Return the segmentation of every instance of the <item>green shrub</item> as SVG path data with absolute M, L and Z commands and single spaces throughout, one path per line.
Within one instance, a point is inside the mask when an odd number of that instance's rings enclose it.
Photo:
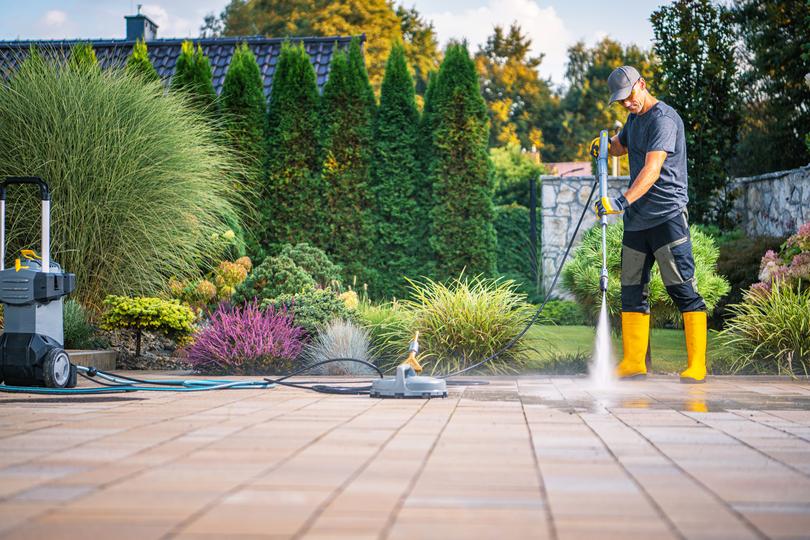
M 260 305 L 264 309 L 272 305 L 276 311 L 285 310 L 293 315 L 295 325 L 303 328 L 310 337 L 314 336 L 327 324 L 336 319 L 340 319 L 355 322 L 356 318 L 355 312 L 347 308 L 343 300 L 330 290 L 317 289 L 291 294 L 284 294 L 272 299 L 265 299 Z
M 728 306 L 742 301 L 744 291 L 758 281 L 760 265 L 763 254 L 770 250 L 777 250 L 786 238 L 760 236 L 762 237 L 742 238 L 728 241 L 720 245 L 716 271 L 727 279 L 730 285 L 730 292 L 719 300 L 715 308 L 712 324 L 717 327 L 721 327 L 724 321 L 729 315 Z
M 579 352 L 571 353 L 555 352 L 537 368 L 542 374 L 557 375 L 574 375 L 587 374 L 589 371 L 589 365 L 591 362 L 591 354 Z
M 236 289 L 233 299 L 235 303 L 245 303 L 257 298 L 259 301 L 272 299 L 285 294 L 296 294 L 313 289 L 316 284 L 311 276 L 288 257 L 283 255 L 266 258 L 261 264 L 254 268 L 248 276 Z
M 156 70 L 149 60 L 147 46 L 144 40 L 138 39 L 133 47 L 133 51 L 127 60 L 126 66 L 126 70 L 142 77 L 145 81 L 152 82 L 159 80 L 159 76 Z
M 494 202 L 498 205 L 509 205 L 516 204 L 526 207 L 530 207 L 530 191 L 529 182 L 531 178 L 538 178 L 540 174 L 545 173 L 546 169 L 542 164 L 537 163 L 522 150 L 519 143 L 513 143 L 506 146 L 490 149 L 490 154 L 493 164 L 495 183 L 495 191 Z M 537 187 L 539 196 L 540 184 L 538 180 Z
M 95 335 L 95 328 L 89 321 L 88 314 L 85 308 L 78 302 L 73 299 L 69 299 L 64 302 L 63 309 L 64 337 L 64 347 L 67 349 L 92 349 L 97 348 L 103 343 Z
M 427 372 L 446 373 L 467 367 L 500 350 L 524 328 L 533 314 L 533 307 L 525 301 L 525 296 L 516 292 L 516 286 L 513 281 L 475 277 L 471 278 L 459 277 L 447 285 L 428 280 L 422 283 L 411 282 L 411 299 L 403 302 L 403 306 L 413 323 L 412 330 L 419 330 L 422 354 L 420 358 Z M 492 373 L 516 372 L 522 368 L 531 349 L 524 336 L 510 349 L 492 361 L 484 365 L 479 369 Z
M 193 43 L 187 40 L 181 44 L 181 53 L 177 58 L 174 74 L 171 79 L 171 91 L 186 93 L 187 99 L 201 110 L 210 113 L 214 111 L 217 97 L 213 86 L 211 66 L 207 57 L 203 54 L 201 46 L 198 44 L 195 51 Z
M 493 182 L 488 151 L 489 121 L 486 104 L 481 94 L 477 72 L 465 44 L 450 44 L 441 65 L 431 97 L 433 110 L 429 121 L 433 129 L 430 174 L 433 185 L 434 204 L 430 213 L 431 230 L 430 246 L 435 254 L 437 277 L 444 280 L 459 275 L 463 271 L 493 277 L 496 272 L 496 235 L 494 227 Z
M 495 208 L 495 218 L 494 223 L 497 234 L 497 265 L 499 273 L 505 278 L 514 280 L 518 285 L 520 292 L 526 294 L 531 301 L 538 301 L 540 296 L 533 275 L 540 261 L 539 246 L 540 233 L 538 220 L 537 225 L 538 253 L 533 261 L 530 239 L 530 213 L 528 208 L 515 204 L 505 206 L 499 206 Z
M 234 50 L 223 84 L 220 99 L 221 111 L 229 145 L 246 161 L 247 176 L 240 179 L 243 188 L 251 192 L 257 191 L 266 160 L 266 104 L 261 73 L 251 49 L 245 43 L 241 43 Z
M 726 323 L 726 327 L 719 335 L 721 342 L 727 349 L 725 356 L 732 359 L 732 370 L 762 373 L 794 374 L 801 373 L 806 376 L 810 373 L 810 287 L 790 286 L 775 280 L 770 291 L 762 289 L 752 289 L 745 294 L 743 302 L 729 306 L 730 317 Z
M 102 328 L 109 330 L 122 329 L 136 331 L 136 356 L 140 356 L 141 334 L 143 330 L 160 332 L 177 341 L 178 345 L 182 345 L 188 342 L 193 332 L 194 312 L 187 306 L 183 305 L 177 300 L 166 300 L 158 298 L 144 297 L 129 297 L 110 295 L 105 298 L 104 303 L 105 309 L 102 315 Z
M 79 43 L 71 47 L 68 63 L 70 68 L 78 72 L 98 72 L 100 68 L 93 46 L 89 43 Z
M 373 356 L 380 359 L 380 364 L 386 367 L 391 367 L 398 364 L 407 352 L 413 332 L 413 326 L 412 313 L 404 308 L 401 303 L 395 301 L 390 303 L 376 304 L 365 302 L 359 304 L 357 313 L 360 323 L 369 331 L 372 347 Z
M 542 322 L 562 326 L 573 326 L 588 325 L 592 322 L 582 308 L 579 303 L 566 300 L 551 300 L 546 303 L 540 316 Z
M 372 259 L 375 231 L 368 188 L 371 172 L 373 121 L 375 110 L 375 99 L 367 75 L 359 41 L 353 39 L 348 52 L 337 50 L 333 53 L 329 78 L 323 89 L 320 116 L 321 121 L 320 142 L 324 158 L 321 172 L 325 191 L 319 196 L 327 209 L 326 222 L 328 233 L 322 245 L 344 269 L 344 277 L 359 276 L 365 283 L 377 281 L 369 264 Z
M 590 315 L 595 319 L 601 306 L 601 294 L 599 283 L 602 262 L 601 243 L 601 227 L 597 224 L 585 233 L 579 247 L 575 250 L 573 258 L 565 265 L 563 272 L 563 284 Z M 730 290 L 728 282 L 714 270 L 719 253 L 711 238 L 692 227 L 691 231 L 697 287 L 711 313 L 720 298 Z M 623 224 L 620 220 L 609 225 L 607 229 L 607 259 L 609 276 L 608 293 L 608 304 L 611 315 L 616 319 L 621 311 L 620 284 L 621 256 L 621 244 L 623 232 Z M 660 326 L 667 322 L 677 326 L 682 325 L 680 313 L 667 293 L 659 272 L 658 265 L 654 264 L 651 274 L 650 291 L 649 299 L 653 326 Z
M 418 179 L 421 175 L 418 152 L 418 128 L 419 114 L 416 106 L 413 79 L 409 73 L 404 46 L 400 43 L 394 43 L 387 64 L 381 90 L 380 104 L 374 123 L 374 157 L 370 190 L 374 198 L 373 213 L 378 234 L 375 240 L 373 265 L 380 271 L 380 286 L 385 297 L 402 297 L 406 290 L 405 275 L 426 275 L 427 271 L 423 263 L 425 247 L 423 239 L 428 207 L 419 207 L 417 188 Z
M 288 257 L 297 265 L 306 271 L 315 281 L 320 288 L 328 288 L 341 280 L 341 267 L 331 261 L 328 255 L 322 250 L 307 243 L 299 243 L 294 246 L 290 244 L 285 244 L 282 248 L 280 255 Z
M 268 111 L 268 160 L 266 182 L 262 189 L 261 222 L 259 241 L 266 254 L 275 253 L 283 243 L 310 242 L 323 247 L 326 217 L 321 204 L 313 204 L 313 197 L 325 191 L 318 173 L 321 165 L 317 135 L 319 97 L 315 72 L 303 45 L 285 42 L 282 47 L 274 76 Z
M 52 198 L 51 256 L 77 277 L 76 300 L 89 309 L 99 309 L 106 294 L 154 295 L 164 291 L 171 275 L 181 279 L 197 277 L 202 267 L 216 261 L 210 241 L 211 235 L 226 228 L 228 219 L 235 218 L 234 197 L 226 180 L 239 170 L 234 157 L 216 143 L 217 136 L 207 121 L 178 94 L 165 95 L 160 82 L 147 83 L 122 69 L 77 73 L 62 62 L 49 63 L 41 60 L 24 62 L 11 79 L 0 86 L 0 176 L 40 176 L 50 184 Z M 19 189 L 8 191 L 9 214 L 31 218 L 9 220 L 8 252 L 39 245 L 39 201 L 27 190 Z

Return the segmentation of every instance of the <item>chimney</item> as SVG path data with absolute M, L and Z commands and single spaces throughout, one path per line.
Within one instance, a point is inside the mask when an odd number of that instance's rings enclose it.
M 131 42 L 140 39 L 148 42 L 156 39 L 158 25 L 146 16 L 140 13 L 142 5 L 138 3 L 138 11 L 136 15 L 130 16 L 125 16 L 126 24 L 126 39 Z

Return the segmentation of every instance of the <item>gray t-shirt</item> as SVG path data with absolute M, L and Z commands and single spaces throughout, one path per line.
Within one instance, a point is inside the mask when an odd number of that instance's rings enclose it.
M 643 115 L 630 114 L 619 136 L 619 142 L 628 149 L 631 184 L 635 180 L 645 163 L 647 151 L 667 151 L 667 156 L 662 167 L 659 177 L 646 194 L 631 205 L 624 213 L 624 224 L 625 230 L 637 231 L 652 228 L 677 216 L 688 203 L 686 146 L 682 119 L 674 109 L 660 100 Z

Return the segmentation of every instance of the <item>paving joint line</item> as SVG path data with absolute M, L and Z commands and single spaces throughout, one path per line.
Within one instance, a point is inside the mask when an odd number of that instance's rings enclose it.
M 545 510 L 548 521 L 549 534 L 551 540 L 558 540 L 558 535 L 556 525 L 551 507 L 550 498 L 545 483 L 535 446 L 535 440 L 534 433 L 529 423 L 524 401 L 521 394 L 519 381 L 515 381 L 518 389 L 518 396 L 520 400 L 522 412 L 529 436 L 529 441 L 531 452 L 535 467 L 536 473 L 538 478 L 541 497 L 543 498 Z
M 171 538 L 182 532 L 182 528 L 188 525 L 214 507 L 229 496 L 250 485 L 253 480 L 258 476 L 269 474 L 292 459 L 303 451 L 321 440 L 335 430 L 349 423 L 377 405 L 376 403 L 345 420 L 336 424 L 307 443 L 297 449 L 285 458 L 262 470 L 249 479 L 220 494 L 220 496 L 208 503 L 185 519 L 174 525 L 169 532 L 161 536 L 161 540 Z M 286 411 L 286 413 L 295 412 L 324 401 L 327 397 L 325 397 L 309 403 L 291 411 Z M 262 420 L 233 433 L 238 433 L 263 422 L 267 420 Z M 205 448 L 206 445 L 200 448 Z
M 778 427 L 773 426 L 749 417 L 744 416 L 738 412 L 730 410 L 727 411 L 742 418 L 784 433 L 799 440 L 810 443 L 810 439 L 793 433 Z M 809 427 L 782 418 L 767 411 L 761 410 L 759 412 L 766 414 L 770 417 L 783 421 L 786 421 L 799 427 Z
M 687 415 L 682 411 L 677 411 L 682 415 L 694 420 L 701 425 L 720 432 L 759 454 L 767 459 L 775 462 L 805 477 L 810 478 L 810 473 L 806 472 L 780 460 L 771 456 L 764 451 L 756 447 L 732 434 L 720 428 L 716 428 L 705 423 L 700 420 Z M 758 422 L 752 421 L 756 424 Z
M 317 520 L 334 500 L 345 491 L 345 490 L 380 454 L 385 448 L 402 430 L 406 426 L 420 413 L 430 400 L 429 399 L 424 401 L 382 444 L 373 455 L 360 465 L 352 475 L 334 490 L 326 500 L 318 506 L 298 531 L 293 535 L 293 539 L 300 538 L 310 530 Z M 364 413 L 371 409 L 369 407 Z
M 710 495 L 736 517 L 753 533 L 759 538 L 763 540 L 769 540 L 769 537 L 752 523 L 747 517 L 737 510 L 697 477 L 688 471 L 666 453 L 655 443 L 648 438 L 636 428 L 626 422 L 618 415 L 614 415 L 617 420 L 632 430 L 646 441 L 678 470 L 704 489 Z
M 647 490 L 640 481 L 625 465 L 614 452 L 603 438 L 580 413 L 576 413 L 578 417 L 599 440 L 616 463 L 630 480 L 634 483 L 653 508 L 660 516 L 667 525 L 670 530 L 679 538 L 683 540 L 687 540 L 687 537 L 680 530 L 671 518 L 667 514 L 661 506 Z M 607 409 L 608 414 L 613 418 L 619 421 L 612 411 Z
M 397 502 L 379 536 L 380 539 L 387 539 L 396 520 L 403 507 L 405 502 L 412 492 L 416 484 L 425 470 L 427 464 L 444 432 L 449 424 L 457 409 L 463 396 L 466 391 L 467 387 L 463 387 L 462 391 L 458 396 L 454 405 L 444 424 L 436 436 L 421 464 Z

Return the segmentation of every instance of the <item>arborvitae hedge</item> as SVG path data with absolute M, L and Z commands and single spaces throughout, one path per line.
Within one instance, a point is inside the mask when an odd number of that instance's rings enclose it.
M 236 47 L 225 77 L 220 98 L 220 109 L 229 144 L 243 157 L 248 174 L 245 180 L 248 190 L 256 188 L 266 161 L 266 102 L 263 89 L 263 83 L 260 71 L 252 52 L 245 42 Z
M 187 92 L 193 102 L 203 110 L 214 112 L 216 96 L 212 81 L 212 72 L 208 58 L 204 55 L 200 45 L 195 49 L 192 41 L 184 41 L 181 47 L 181 53 L 176 61 L 175 72 L 171 80 L 171 90 Z
M 91 44 L 80 42 L 72 47 L 70 51 L 70 56 L 67 64 L 78 71 L 91 70 L 98 70 L 100 69 L 95 52 Z
M 325 200 L 323 186 L 318 175 L 320 166 L 317 135 L 319 99 L 315 71 L 302 44 L 284 43 L 274 77 L 268 112 L 268 162 L 266 182 L 261 197 L 262 227 L 259 235 L 263 248 L 269 253 L 276 253 L 284 243 L 308 242 L 319 247 L 324 247 Z
M 430 243 L 436 255 L 437 277 L 441 279 L 456 277 L 462 272 L 492 276 L 496 274 L 496 234 L 493 225 L 493 178 L 487 149 L 489 125 L 486 104 L 481 94 L 475 67 L 465 45 L 454 44 L 449 46 L 439 72 L 431 98 L 433 103 L 430 122 L 433 128 L 433 153 L 431 165 L 431 174 L 435 204 L 431 210 L 432 226 Z
M 344 275 L 348 280 L 355 276 L 365 282 L 376 286 L 368 264 L 372 257 L 374 227 L 371 215 L 368 188 L 371 167 L 372 137 L 375 103 L 358 40 L 353 40 L 348 51 L 336 51 L 333 56 L 329 79 L 324 88 L 321 111 L 321 145 L 324 156 L 322 175 L 328 208 L 327 219 L 328 232 L 325 251 L 344 267 Z
M 139 38 L 134 45 L 133 50 L 126 63 L 126 71 L 137 74 L 147 81 L 155 81 L 159 80 L 159 76 L 156 70 L 149 60 L 146 43 Z
M 534 281 L 533 270 L 539 262 L 540 258 L 538 253 L 535 262 L 532 261 L 530 238 L 530 210 L 524 206 L 516 204 L 496 206 L 494 225 L 497 232 L 497 266 L 499 274 L 509 279 L 514 279 L 519 285 L 519 290 L 528 296 L 530 300 L 536 301 L 539 296 Z M 537 228 L 537 238 L 540 238 L 539 222 Z
M 422 174 L 418 157 L 418 125 L 419 115 L 416 107 L 414 84 L 406 63 L 405 51 L 402 43 L 393 45 L 387 64 L 381 90 L 380 106 L 375 120 L 374 139 L 374 165 L 370 190 L 374 198 L 374 216 L 378 235 L 374 251 L 374 265 L 380 272 L 380 285 L 386 294 L 403 298 L 408 283 L 402 277 L 418 278 L 423 272 L 419 264 L 420 252 L 425 248 L 420 239 L 421 232 L 425 227 L 427 220 L 423 213 L 425 209 L 418 206 L 415 196 L 417 178 Z

